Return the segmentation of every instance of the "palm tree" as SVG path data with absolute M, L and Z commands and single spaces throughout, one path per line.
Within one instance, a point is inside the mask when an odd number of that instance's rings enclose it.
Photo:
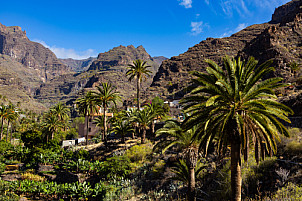
M 94 119 L 93 123 L 102 130 L 100 131 L 103 131 L 104 127 L 104 116 L 100 116 L 98 117 L 95 119 Z
M 217 139 L 218 150 L 220 152 L 229 145 L 231 146 L 231 178 L 232 200 L 241 200 L 241 153 L 243 153 L 245 161 L 247 159 L 249 150 L 250 138 L 255 146 L 255 156 L 258 163 L 260 152 L 263 159 L 266 151 L 271 154 L 277 150 L 276 140 L 280 140 L 278 134 L 288 135 L 287 129 L 280 123 L 278 119 L 290 122 L 287 116 L 293 113 L 291 109 L 278 102 L 274 90 L 288 85 L 280 83 L 281 78 L 272 78 L 265 80 L 261 80 L 263 76 L 274 70 L 274 68 L 270 67 L 271 61 L 266 62 L 256 68 L 257 62 L 254 58 L 250 58 L 245 64 L 240 60 L 231 59 L 227 56 L 223 58 L 224 64 L 224 69 L 211 60 L 205 60 L 210 65 L 206 69 L 207 73 L 192 72 L 197 78 L 193 80 L 195 87 L 189 96 L 183 99 L 184 109 L 190 115 L 184 122 L 187 129 L 197 125 L 198 129 L 197 135 L 201 141 L 200 146 L 205 149 L 206 154 L 209 143 Z
M 54 138 L 54 136 L 55 132 L 56 132 L 63 127 L 63 125 L 61 121 L 58 117 L 58 116 L 51 112 L 48 112 L 45 116 L 44 123 L 43 121 L 43 126 L 50 134 L 52 141 Z M 49 138 L 48 133 L 46 136 L 46 141 L 48 144 Z
M 79 113 L 84 115 L 84 116 L 86 120 L 86 145 L 88 145 L 88 140 L 89 128 L 89 124 L 91 116 L 96 110 L 97 112 L 96 102 L 92 92 L 90 91 L 88 91 L 84 97 L 77 99 L 76 103 L 79 110 Z
M 8 107 L 7 105 L 6 113 L 5 117 L 7 121 L 7 129 L 6 138 L 6 142 L 8 142 L 9 126 L 11 122 L 17 119 L 19 115 L 18 115 L 17 111 L 16 106 L 11 103 L 9 103 Z
M 121 142 L 124 143 L 125 143 L 125 135 L 128 133 L 133 133 L 134 131 L 134 130 L 128 120 L 129 119 L 122 118 L 118 118 L 120 119 L 115 119 L 117 120 L 113 123 L 112 132 L 113 130 L 116 134 L 121 136 Z
M 136 138 L 135 137 L 135 133 L 137 126 L 137 122 L 135 120 L 136 113 L 139 111 L 135 109 L 131 109 L 128 111 L 124 111 L 124 117 L 126 118 L 133 129 L 132 135 L 132 139 Z
M 109 83 L 102 83 L 101 86 L 97 86 L 97 92 L 93 92 L 95 101 L 97 105 L 103 108 L 103 110 L 104 120 L 103 118 L 104 132 L 102 137 L 103 138 L 101 139 L 106 141 L 107 135 L 106 115 L 106 111 L 110 104 L 113 103 L 116 105 L 116 102 L 121 99 L 120 98 L 119 93 L 117 92 L 115 87 L 114 87 Z
M 152 101 L 152 102 L 147 104 L 146 107 L 147 111 L 148 109 L 150 113 L 153 114 L 153 119 L 151 123 L 151 133 L 154 134 L 155 134 L 155 120 L 156 120 L 166 115 L 166 111 L 164 109 L 164 101 L 157 97 L 155 97 Z
M 51 108 L 50 111 L 52 113 L 56 116 L 57 116 L 57 117 L 62 124 L 64 128 L 64 130 L 65 130 L 67 126 L 67 122 L 69 118 L 69 114 L 70 110 L 67 106 L 61 103 L 58 103 L 58 104 Z
M 138 126 L 142 131 L 141 143 L 144 144 L 145 142 L 146 135 L 146 131 L 149 127 L 149 126 L 153 120 L 153 114 L 152 114 L 147 110 L 145 109 L 140 111 L 138 110 L 135 116 L 134 115 L 132 121 L 138 123 Z
M 198 159 L 198 148 L 200 141 L 195 137 L 196 131 L 196 126 L 188 130 L 184 130 L 181 123 L 175 120 L 169 120 L 165 123 L 164 127 L 156 131 L 156 135 L 161 137 L 161 141 L 156 144 L 154 148 L 155 151 L 160 150 L 164 153 L 170 148 L 173 147 L 177 148 L 181 153 L 183 158 L 185 159 L 189 174 L 188 191 L 188 197 L 190 201 L 195 199 L 195 169 Z
M 148 65 L 147 66 L 147 62 L 140 59 L 136 59 L 138 60 L 133 61 L 133 64 L 128 65 L 128 71 L 126 72 L 126 76 L 128 76 L 129 81 L 131 81 L 135 78 L 137 81 L 137 106 L 139 111 L 140 109 L 140 103 L 139 99 L 140 91 L 140 84 L 144 77 L 145 80 L 147 75 L 148 76 L 149 76 L 151 72 L 146 68 L 152 67 Z
M 1 123 L 1 129 L 0 136 L 0 140 L 2 140 L 3 133 L 4 123 L 5 118 L 6 120 L 7 114 L 7 106 L 6 106 L 2 103 L 0 107 L 0 111 Z
M 179 159 L 175 165 L 171 168 L 173 173 L 176 175 L 170 178 L 173 180 L 176 180 L 184 182 L 186 185 L 190 186 L 190 182 L 192 181 L 191 176 L 191 170 L 187 163 L 186 164 L 186 160 L 180 159 Z M 201 160 L 198 160 L 194 169 L 194 174 L 195 178 L 197 178 L 201 176 L 205 169 L 205 164 L 202 163 Z M 188 194 L 188 198 L 190 199 L 190 196 L 192 196 Z M 191 199 L 195 200 L 195 197 L 193 197 Z M 189 190 L 188 192 L 190 192 Z

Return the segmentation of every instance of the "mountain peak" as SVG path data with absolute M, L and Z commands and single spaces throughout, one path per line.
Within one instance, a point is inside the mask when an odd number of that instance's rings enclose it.
M 299 14 L 301 19 L 302 7 L 302 1 L 300 0 L 293 0 L 275 9 L 274 13 L 272 16 L 272 20 L 269 22 L 274 24 L 281 23 L 283 24 L 294 20 Z

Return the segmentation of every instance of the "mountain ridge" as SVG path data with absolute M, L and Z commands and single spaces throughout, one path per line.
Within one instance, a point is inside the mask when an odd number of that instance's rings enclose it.
M 180 99 L 185 93 L 184 89 L 189 83 L 191 78 L 190 71 L 205 71 L 207 65 L 204 59 L 210 59 L 222 65 L 222 58 L 226 55 L 233 57 L 241 57 L 246 60 L 251 56 L 255 57 L 261 63 L 272 58 L 276 70 L 273 76 L 282 76 L 286 82 L 292 81 L 294 78 L 288 65 L 292 62 L 302 63 L 302 28 L 301 24 L 302 18 L 302 1 L 292 1 L 282 6 L 276 8 L 271 21 L 267 23 L 252 25 L 228 37 L 222 38 L 208 38 L 188 49 L 188 51 L 163 62 L 154 78 L 148 93 L 158 95 L 160 94 L 167 98 L 175 97 Z M 299 72 L 294 76 L 299 77 Z

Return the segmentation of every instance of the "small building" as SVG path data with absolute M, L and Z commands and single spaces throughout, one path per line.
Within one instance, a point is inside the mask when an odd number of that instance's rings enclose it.
M 83 124 L 79 124 L 79 138 L 84 137 L 85 139 L 86 135 L 87 127 L 87 121 L 88 123 L 88 139 L 91 139 L 96 136 L 101 132 L 101 128 L 96 126 L 96 124 L 94 122 L 95 119 L 99 117 L 104 115 L 104 112 L 103 114 L 102 109 L 98 109 L 100 110 L 96 113 L 90 116 L 85 117 L 85 122 Z M 113 113 L 106 112 L 106 116 L 107 118 L 111 118 L 113 117 Z

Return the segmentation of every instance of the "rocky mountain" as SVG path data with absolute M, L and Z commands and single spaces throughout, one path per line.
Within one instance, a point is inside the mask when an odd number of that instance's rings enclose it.
M 155 56 L 157 57 L 152 57 L 153 61 L 155 62 L 160 66 L 161 65 L 163 61 L 167 60 L 169 58 L 167 58 L 163 56 Z
M 80 60 L 72 59 L 73 58 L 63 59 L 59 59 L 62 63 L 66 65 L 72 70 L 76 72 L 79 72 L 86 71 L 92 63 L 92 62 L 96 60 L 96 58 L 94 57 L 88 57 L 90 58 Z
M 276 70 L 273 76 L 280 76 L 284 78 L 286 82 L 290 82 L 297 78 L 301 75 L 301 71 L 294 74 L 290 71 L 289 64 L 291 62 L 302 63 L 302 1 L 294 0 L 276 9 L 270 22 L 261 24 L 252 25 L 236 33 L 229 37 L 221 38 L 209 38 L 188 49 L 188 51 L 163 62 L 155 76 L 149 92 L 155 94 L 170 97 L 173 92 L 178 98 L 182 97 L 185 93 L 181 90 L 190 82 L 191 76 L 187 73 L 193 70 L 204 71 L 207 65 L 204 61 L 206 59 L 211 59 L 221 64 L 221 58 L 227 55 L 234 57 L 241 57 L 247 60 L 249 56 L 253 56 L 261 63 L 269 59 L 273 59 Z
M 0 94 L 5 95 L 13 102 L 21 102 L 21 106 L 30 109 L 38 111 L 44 110 L 46 107 L 40 103 L 36 102 L 33 98 L 35 91 L 40 85 L 57 76 L 63 74 L 70 72 L 70 69 L 59 61 L 54 54 L 54 53 L 40 44 L 29 40 L 26 35 L 26 31 L 22 31 L 21 27 L 16 26 L 8 27 L 0 24 Z
M 142 92 L 152 83 L 153 78 L 159 67 L 159 66 L 146 51 L 143 46 L 135 47 L 131 45 L 127 46 L 122 46 L 116 47 L 104 53 L 100 53 L 95 61 L 93 61 L 87 71 L 74 74 L 65 74 L 54 78 L 48 82 L 41 85 L 39 89 L 36 91 L 35 98 L 44 104 L 49 106 L 59 101 L 71 101 L 71 102 L 77 98 L 79 94 L 86 90 L 92 90 L 103 82 L 109 82 L 116 86 L 118 90 L 124 99 L 127 99 L 135 95 L 136 91 L 136 87 L 135 83 L 130 83 L 125 75 L 127 70 L 127 66 L 137 59 L 144 59 L 151 67 L 152 75 L 142 83 Z
M 29 40 L 26 35 L 26 31 L 22 31 L 21 27 L 15 26 L 9 27 L 3 26 L 5 25 L 0 24 L 0 54 L 7 55 L 14 59 L 16 61 L 24 65 L 25 67 L 34 69 L 39 77 L 44 82 L 58 75 L 60 75 L 70 71 L 68 67 L 60 62 L 52 51 L 40 44 Z

